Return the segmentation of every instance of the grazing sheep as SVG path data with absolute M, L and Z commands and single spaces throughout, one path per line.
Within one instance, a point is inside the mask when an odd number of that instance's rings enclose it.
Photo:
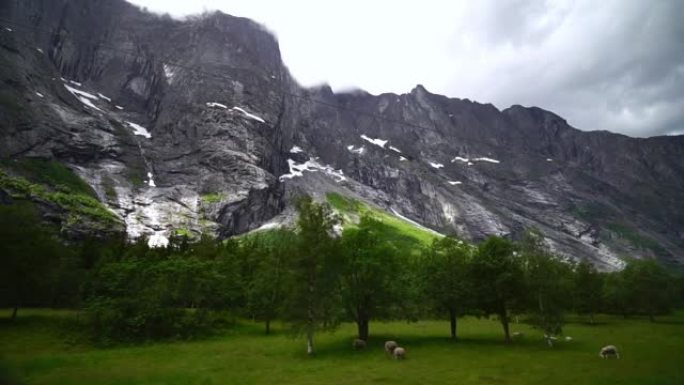
M 366 348 L 367 345 L 365 340 L 359 339 L 355 339 L 352 345 L 355 350 L 358 350 Z
M 545 338 L 547 342 L 550 347 L 553 347 L 553 343 L 558 340 L 558 338 L 554 336 L 550 335 L 544 334 L 544 338 Z
M 512 333 L 512 337 L 516 338 L 520 338 L 524 336 L 525 335 L 521 332 L 520 332 L 517 331 Z
M 614 357 L 618 359 L 619 359 L 619 353 L 617 348 L 613 345 L 608 345 L 601 348 L 599 355 L 602 358 Z
M 565 341 L 572 341 L 573 339 L 573 338 L 569 336 L 565 336 Z
M 385 351 L 389 354 L 393 354 L 394 351 L 398 346 L 397 342 L 393 341 L 386 341 L 384 345 Z
M 405 359 L 406 353 L 406 352 L 405 348 L 397 346 L 393 351 L 393 355 L 395 359 Z

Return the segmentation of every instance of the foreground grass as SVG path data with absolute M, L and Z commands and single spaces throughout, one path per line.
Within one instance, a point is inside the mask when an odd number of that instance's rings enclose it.
M 446 338 L 449 324 L 439 321 L 372 323 L 370 347 L 357 353 L 350 348 L 355 331 L 353 325 L 344 325 L 334 333 L 317 335 L 318 351 L 316 357 L 306 357 L 303 339 L 291 339 L 280 326 L 272 336 L 265 336 L 261 325 L 246 322 L 216 337 L 201 341 L 160 343 L 102 349 L 88 345 L 74 328 L 74 313 L 44 310 L 22 310 L 17 323 L 9 323 L 0 312 L 0 353 L 15 375 L 25 384 L 211 384 L 350 384 L 383 383 L 406 384 L 684 384 L 684 312 L 652 324 L 645 320 L 602 317 L 599 325 L 592 326 L 581 323 L 570 323 L 565 333 L 573 337 L 573 341 L 561 343 L 551 350 L 540 338 L 540 333 L 523 324 L 514 324 L 512 329 L 526 334 L 510 347 L 502 343 L 499 323 L 466 317 L 459 324 L 461 340 L 455 343 Z M 387 358 L 382 349 L 384 339 L 397 339 L 408 351 L 407 361 L 399 362 Z M 598 357 L 598 348 L 608 343 L 618 345 L 622 354 L 621 360 L 603 360 Z

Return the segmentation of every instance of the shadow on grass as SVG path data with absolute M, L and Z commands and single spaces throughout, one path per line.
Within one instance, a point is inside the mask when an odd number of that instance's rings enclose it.
M 9 317 L 0 317 L 0 327 L 7 330 L 14 329 L 22 329 L 40 326 L 44 327 L 48 326 L 53 329 L 72 329 L 77 330 L 81 329 L 85 322 L 85 318 L 82 314 L 75 312 L 65 313 L 67 312 L 44 313 L 33 313 L 23 314 L 20 312 L 14 320 Z
M 684 325 L 684 320 L 680 319 L 673 319 L 675 318 L 669 319 L 660 319 L 656 318 L 654 322 L 651 324 L 656 325 L 660 324 L 669 325 Z
M 496 338 L 489 336 L 470 336 L 454 340 L 448 337 L 411 334 L 392 335 L 386 334 L 377 334 L 370 337 L 367 349 L 356 351 L 352 348 L 352 342 L 355 336 L 335 336 L 334 340 L 329 340 L 318 345 L 316 356 L 334 358 L 351 358 L 368 354 L 376 355 L 380 353 L 384 354 L 384 342 L 390 340 L 397 341 L 399 345 L 410 351 L 414 349 L 432 348 L 441 349 L 471 349 L 484 350 L 505 349 L 511 351 L 527 350 L 529 351 L 550 350 L 562 351 L 566 347 L 561 343 L 551 348 L 541 339 L 532 337 L 515 339 L 509 344 L 505 343 L 503 336 Z

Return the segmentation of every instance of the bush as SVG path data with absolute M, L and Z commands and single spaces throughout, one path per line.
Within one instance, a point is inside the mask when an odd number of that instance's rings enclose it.
M 101 343 L 128 342 L 176 338 L 190 338 L 208 333 L 230 321 L 224 309 L 229 309 L 237 296 L 235 291 L 236 283 L 230 276 L 233 271 L 225 259 L 207 260 L 183 256 L 172 256 L 168 258 L 133 258 L 106 262 L 97 268 L 86 290 L 86 308 L 91 324 L 94 339 Z

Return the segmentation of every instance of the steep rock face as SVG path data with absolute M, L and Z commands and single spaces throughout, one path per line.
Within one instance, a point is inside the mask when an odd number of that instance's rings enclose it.
M 282 189 L 275 176 L 281 166 L 281 140 L 287 104 L 280 92 L 284 84 L 295 86 L 282 64 L 276 40 L 250 20 L 216 14 L 183 23 L 147 14 L 122 1 L 97 2 L 85 1 L 16 1 L 5 5 L 2 17 L 14 20 L 13 31 L 4 30 L 3 44 L 13 57 L 8 57 L 4 83 L 15 82 L 10 98 L 17 100 L 27 98 L 30 103 L 24 114 L 3 121 L 2 156 L 25 156 L 54 157 L 72 166 L 122 218 L 130 236 L 151 235 L 161 242 L 175 230 L 197 234 L 206 231 L 227 235 L 245 232 L 283 210 Z
M 589 258 L 605 269 L 620 268 L 622 256 L 655 256 L 668 263 L 682 264 L 684 252 L 684 137 L 636 139 L 605 132 L 579 132 L 561 118 L 542 109 L 514 106 L 499 112 L 494 106 L 432 94 L 420 85 L 407 94 L 333 93 L 328 87 L 306 90 L 296 85 L 283 65 L 275 38 L 251 21 L 217 13 L 180 21 L 148 14 L 123 1 L 35 0 L 3 2 L 0 20 L 8 21 L 0 34 L 2 89 L 0 93 L 1 155 L 5 157 L 42 157 L 58 159 L 73 168 L 121 218 L 130 236 L 148 235 L 159 245 L 174 231 L 195 234 L 208 231 L 224 237 L 255 229 L 287 209 L 291 198 L 302 191 L 321 197 L 329 190 L 360 198 L 439 231 L 478 240 L 494 233 L 518 238 L 531 226 L 543 231 L 553 249 L 572 258 Z

